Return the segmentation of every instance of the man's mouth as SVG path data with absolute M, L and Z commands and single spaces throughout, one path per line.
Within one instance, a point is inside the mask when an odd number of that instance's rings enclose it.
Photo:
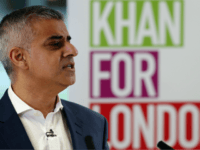
M 68 64 L 70 65 L 65 66 L 68 68 L 74 68 L 74 65 Z
M 62 68 L 65 69 L 73 69 L 74 71 L 75 67 L 75 63 L 71 63 L 66 65 Z

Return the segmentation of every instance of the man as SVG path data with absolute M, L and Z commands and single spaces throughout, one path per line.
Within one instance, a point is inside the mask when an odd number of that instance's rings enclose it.
M 103 116 L 87 108 L 74 103 L 59 99 L 58 93 L 75 83 L 75 69 L 74 58 L 79 53 L 76 49 L 70 42 L 71 38 L 64 23 L 62 14 L 49 8 L 41 6 L 31 6 L 15 11 L 4 17 L 0 25 L 0 58 L 7 73 L 11 81 L 11 85 L 6 91 L 0 101 L 0 149 L 60 149 L 65 149 L 69 150 L 74 149 L 109 149 L 107 142 L 108 135 L 107 122 Z

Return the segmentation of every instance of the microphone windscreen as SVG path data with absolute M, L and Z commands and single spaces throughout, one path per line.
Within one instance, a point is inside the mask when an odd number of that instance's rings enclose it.
M 88 149 L 89 150 L 95 150 L 95 149 L 92 137 L 90 136 L 86 136 L 85 138 L 85 142 Z
M 173 148 L 169 146 L 165 143 L 163 141 L 159 141 L 157 144 L 157 147 L 161 149 L 162 150 L 175 150 Z

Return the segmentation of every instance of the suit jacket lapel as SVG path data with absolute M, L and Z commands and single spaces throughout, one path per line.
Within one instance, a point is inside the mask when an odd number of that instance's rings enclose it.
M 23 126 L 11 102 L 9 97 L 8 96 L 8 88 L 0 101 L 0 136 L 1 134 L 0 138 L 2 137 L 3 139 L 9 147 L 11 149 L 33 149 L 33 147 Z
M 84 139 L 83 130 L 83 124 L 84 126 L 82 119 L 78 117 L 77 112 L 78 111 L 74 110 L 68 106 L 67 105 L 66 103 L 62 103 L 64 107 L 63 112 L 63 116 L 64 114 L 71 134 L 71 136 L 74 150 L 75 149 L 87 149 Z
M 0 101 L 0 141 L 2 137 L 3 139 L 9 147 L 11 149 L 33 149 L 33 147 L 24 128 L 22 123 L 17 114 L 8 96 L 8 89 L 7 89 Z M 87 149 L 84 138 L 83 129 L 83 121 L 78 117 L 77 112 L 77 111 L 72 108 L 68 107 L 66 103 L 62 103 L 64 107 L 63 111 L 62 112 L 66 119 L 71 135 L 73 145 L 73 149 Z

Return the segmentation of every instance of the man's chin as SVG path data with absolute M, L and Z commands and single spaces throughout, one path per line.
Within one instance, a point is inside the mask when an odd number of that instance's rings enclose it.
M 69 86 L 74 84 L 76 80 L 75 77 L 71 77 L 67 82 L 68 87 Z
M 73 76 L 68 77 L 70 76 L 66 77 L 57 79 L 60 81 L 58 81 L 63 87 L 67 88 L 69 86 L 74 84 L 76 80 L 76 78 L 77 77 Z
M 74 84 L 76 80 L 74 79 L 75 80 L 71 81 L 69 85 L 73 85 Z

